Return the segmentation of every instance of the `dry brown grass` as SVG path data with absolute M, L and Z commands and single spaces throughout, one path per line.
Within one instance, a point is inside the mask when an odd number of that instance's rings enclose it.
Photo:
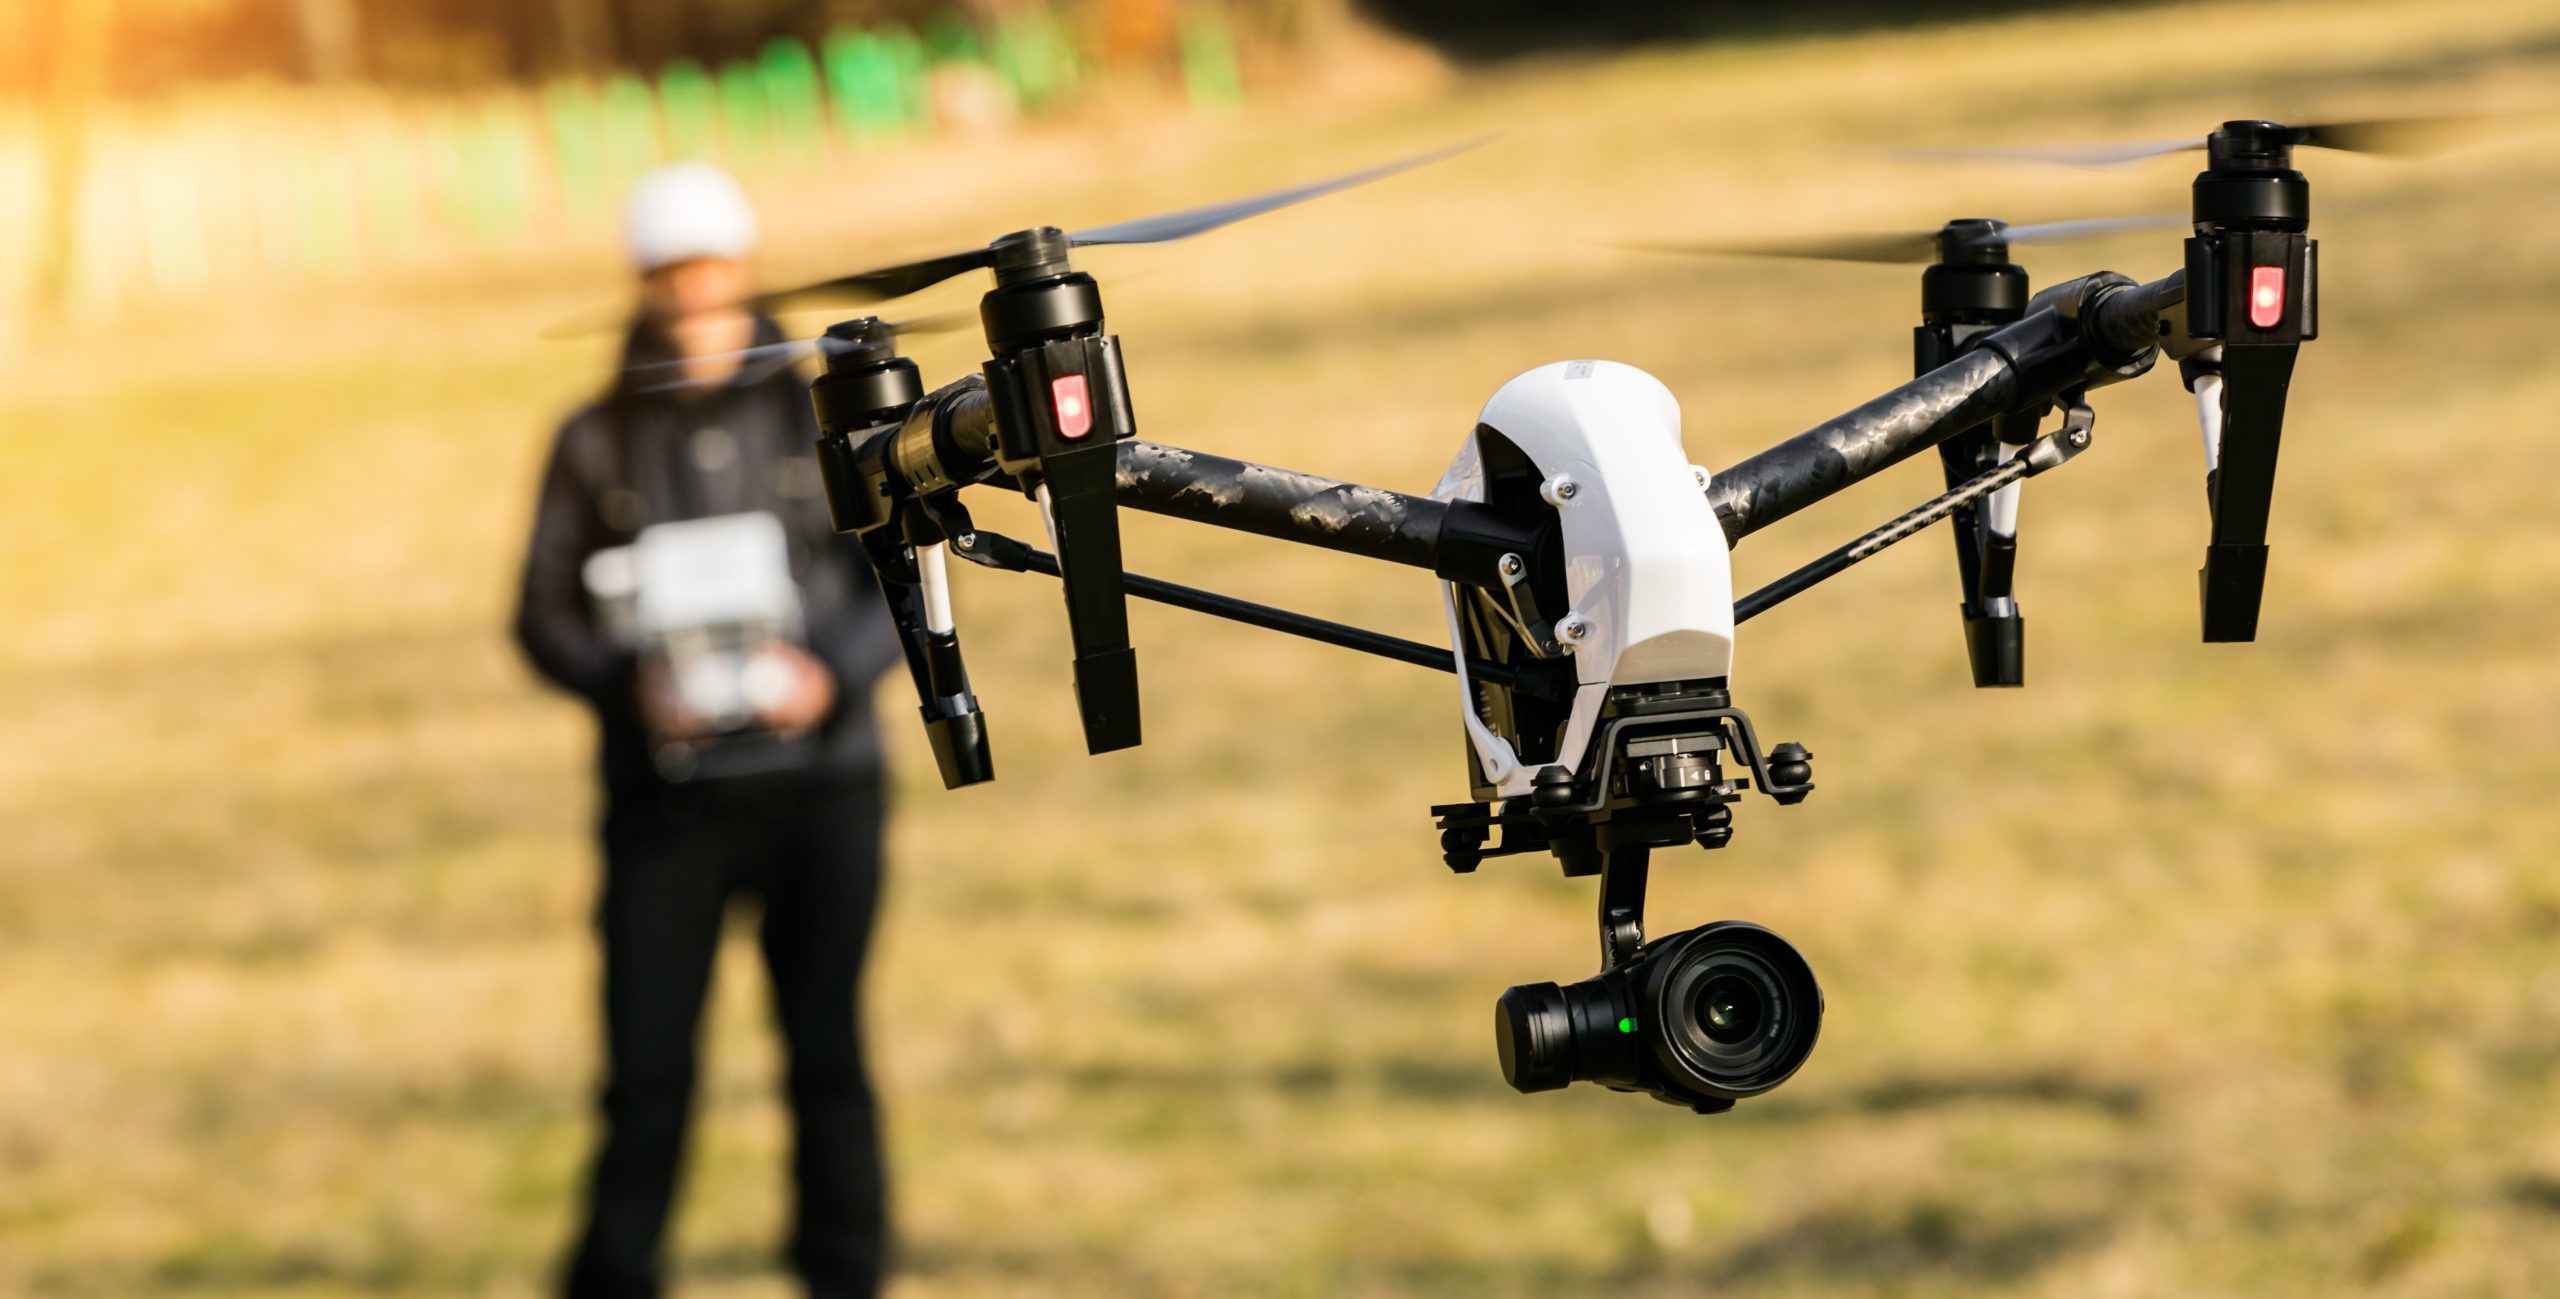
M 1605 1093 L 1516 1098 L 1499 1084 L 1484 1026 L 1496 990 L 1589 966 L 1588 888 L 1527 860 L 1448 879 L 1422 809 L 1457 792 L 1447 680 L 1141 607 L 1150 743 L 1102 760 L 1076 755 L 1053 589 L 972 570 L 960 595 L 1005 778 L 945 795 L 902 728 L 896 874 L 872 997 L 901 1190 L 906 1295 L 2547 1295 L 2560 1280 L 2559 580 L 2551 556 L 2560 163 L 2546 134 L 2410 167 L 2319 158 L 2327 325 L 2297 383 L 2265 639 L 2253 649 L 2195 645 L 2192 576 L 2204 529 L 2184 395 L 2162 377 L 2106 394 L 2095 453 L 2029 491 L 2032 689 L 1979 695 L 1964 684 L 1941 540 L 1905 547 L 1747 629 L 1738 692 L 1766 732 L 1816 749 L 1823 790 L 1797 810 L 1747 805 L 1734 848 L 1657 871 L 1656 922 L 1762 919 L 1806 948 L 1831 994 L 1824 1045 L 1797 1082 L 1716 1121 Z M 0 403 L 0 717 L 0 1293 L 531 1294 L 567 1226 L 591 1067 L 584 725 L 529 683 L 497 630 L 545 421 L 591 383 L 601 349 L 525 341 L 606 281 L 603 257 L 268 313 L 185 312 L 17 349 Z M 1979 208 L 2025 218 L 2178 206 L 2179 163 L 2102 174 L 1910 167 L 1823 152 L 1838 143 L 2168 135 L 2229 114 L 2536 103 L 2560 72 L 2560 17 L 2535 4 L 2294 5 L 2008 20 L 1985 27 L 1770 40 L 1484 72 L 1419 105 L 1268 104 L 1228 123 L 989 143 L 964 159 L 884 158 L 879 185 L 783 232 L 778 271 L 933 247 L 1025 218 L 1102 219 L 1509 127 L 1480 154 L 1179 249 L 1096 258 L 1147 275 L 1113 291 L 1149 436 L 1413 489 L 1429 484 L 1485 395 L 1516 370 L 1565 355 L 1608 355 L 1653 368 L 1684 398 L 1695 456 L 1724 465 L 1899 378 L 1912 285 L 1887 271 L 1646 261 L 1595 240 L 1930 221 Z M 689 1294 L 773 1295 L 783 1136 L 752 962 L 725 965 L 680 1265 Z M 1137 519 L 1130 551 L 1143 570 L 1430 637 L 1427 580 Z M 1764 578 L 1922 494 L 1929 470 L 1910 468 L 1745 548 L 1742 579 Z M 2032 261 L 2045 278 L 2095 263 L 2159 275 L 2175 245 L 2141 237 Z M 1927 102 L 1938 86 L 2000 85 L 2004 111 Z M 911 206 L 925 175 L 969 182 Z

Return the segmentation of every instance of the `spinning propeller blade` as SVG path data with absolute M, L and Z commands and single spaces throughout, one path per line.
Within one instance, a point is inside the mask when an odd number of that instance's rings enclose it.
M 1883 264 L 1922 263 L 1936 259 L 1938 246 L 1937 232 L 1933 231 L 1849 234 L 1780 240 L 1677 243 L 1631 243 L 1619 245 L 1630 250 L 1690 255 L 1757 257 L 1843 261 Z
M 757 295 L 750 302 L 755 308 L 769 312 L 821 305 L 867 305 L 911 294 L 960 274 L 990 265 L 991 250 L 982 248 L 847 275 Z
M 2030 146 L 1983 148 L 1944 147 L 1882 150 L 1889 156 L 1923 162 L 1964 162 L 1987 161 L 2044 163 L 2087 168 L 2102 168 L 2203 147 L 2200 137 L 2058 146 Z
M 954 312 L 897 321 L 885 321 L 873 318 L 841 324 L 818 336 L 784 340 L 705 357 L 699 361 L 736 359 L 741 370 L 762 367 L 768 374 L 812 355 L 830 358 L 899 336 L 955 331 L 973 323 L 969 315 Z M 661 392 L 688 386 L 682 374 L 690 362 L 681 359 L 643 362 L 627 366 L 622 372 L 643 381 L 637 392 Z
M 2145 214 L 2068 220 L 2008 227 L 1997 236 L 2008 243 L 2050 244 L 2104 236 L 2130 230 L 2188 226 L 2192 220 L 2187 213 L 2151 213 Z
M 769 315 L 786 315 L 827 311 L 844 300 L 829 301 L 832 281 L 721 304 L 704 310 L 728 310 L 743 307 Z M 538 331 L 537 337 L 549 342 L 627 331 L 641 320 L 641 311 L 633 305 L 585 314 L 560 321 Z M 892 333 L 935 332 L 958 327 L 958 323 L 925 323 L 942 319 L 933 316 L 917 322 L 888 322 Z M 856 302 L 877 301 L 855 293 L 848 295 Z M 983 253 L 968 254 L 978 258 Z
M 1097 227 L 1070 234 L 1070 241 L 1077 246 L 1127 245 L 1167 242 L 1194 236 L 1244 219 L 1410 170 L 1476 148 L 1493 137 L 1487 136 L 1330 179 L 1250 197 Z
M 2496 120 L 2487 114 L 2422 118 L 2381 119 L 2308 125 L 2295 128 L 2295 144 L 2388 157 L 2423 157 L 2447 151 L 2463 142 L 2470 128 Z
M 1885 264 L 1921 264 L 1938 261 L 1944 240 L 1955 236 L 1945 229 L 1803 237 L 1783 240 L 1623 245 L 1638 250 L 1697 255 L 1795 258 Z M 2073 220 L 2018 226 L 1994 225 L 1964 241 L 1976 245 L 1996 240 L 2008 243 L 2051 243 L 2097 237 L 2123 230 L 2186 225 L 2185 215 L 2164 213 Z
M 2417 157 L 2445 151 L 2464 141 L 2473 127 L 2496 119 L 2489 114 L 2468 114 L 2305 124 L 2290 127 L 2290 144 L 2393 157 Z M 2019 161 L 2103 168 L 2169 154 L 2205 149 L 2205 137 L 2044 147 L 1927 149 L 1895 152 L 1900 156 L 1929 160 L 1966 161 Z
M 1489 136 L 1329 179 L 1237 200 L 1096 227 L 1068 235 L 1075 246 L 1127 245 L 1169 242 L 1201 234 L 1244 219 L 1416 168 L 1482 145 Z M 758 295 L 753 304 L 768 311 L 807 300 L 864 303 L 882 301 L 919 291 L 957 275 L 992 265 L 992 248 L 981 248 L 867 271 Z
M 636 363 L 625 367 L 622 372 L 634 381 L 633 392 L 651 393 L 675 390 L 690 386 L 684 372 L 691 365 L 719 360 L 736 360 L 741 371 L 751 367 L 766 367 L 777 370 L 815 352 L 818 346 L 818 338 L 786 340 L 691 360 L 665 360 Z

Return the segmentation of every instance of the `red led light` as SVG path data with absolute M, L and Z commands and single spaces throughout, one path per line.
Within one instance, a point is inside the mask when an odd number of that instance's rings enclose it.
M 2285 296 L 2285 269 L 2279 265 L 2253 268 L 2250 282 L 2249 319 L 2251 324 L 2260 329 L 2273 329 L 2282 320 Z
M 1060 377 L 1052 381 L 1052 389 L 1056 428 L 1060 437 L 1071 440 L 1080 438 L 1091 432 L 1092 418 L 1086 377 L 1081 374 Z

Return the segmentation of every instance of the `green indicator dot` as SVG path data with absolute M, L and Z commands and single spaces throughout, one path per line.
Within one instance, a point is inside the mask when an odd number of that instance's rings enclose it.
M 1631 1034 L 1637 1031 L 1637 1023 L 1633 1017 L 1622 1017 L 1618 1022 L 1618 1029 L 1623 1034 Z

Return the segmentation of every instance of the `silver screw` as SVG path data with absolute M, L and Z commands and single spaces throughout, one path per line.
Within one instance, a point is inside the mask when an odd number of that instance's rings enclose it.
M 1569 614 L 1555 624 L 1555 634 L 1559 639 L 1568 643 L 1579 643 L 1591 633 L 1591 623 L 1580 614 Z
M 1567 478 L 1561 480 L 1556 484 L 1555 493 L 1559 498 L 1569 500 L 1574 498 L 1578 493 L 1578 484 Z
M 1526 567 L 1520 556 L 1514 553 L 1506 553 L 1499 558 L 1498 565 L 1499 572 L 1506 577 L 1518 577 Z
M 961 533 L 953 539 L 955 547 L 964 552 L 975 550 L 977 543 L 977 538 L 974 532 Z
M 2073 429 L 2067 435 L 2066 440 L 2070 446 L 2076 449 L 2083 449 L 2089 444 L 2090 438 L 2088 431 L 2079 429 Z

